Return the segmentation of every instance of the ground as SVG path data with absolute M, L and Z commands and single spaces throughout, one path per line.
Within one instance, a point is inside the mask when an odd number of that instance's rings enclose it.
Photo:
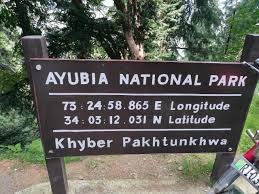
M 83 191 L 78 193 L 86 193 L 85 189 L 91 191 L 87 193 L 176 193 L 180 194 L 189 193 L 197 194 L 204 193 L 208 190 L 209 180 L 209 175 L 205 174 L 202 176 L 196 175 L 197 172 L 189 171 L 185 168 L 192 168 L 191 165 L 187 166 L 184 164 L 189 155 L 177 154 L 155 154 L 151 155 L 133 155 L 99 156 L 91 156 L 82 158 L 80 161 L 70 163 L 66 165 L 67 172 L 69 180 L 79 180 L 70 182 L 70 186 Z M 47 171 L 43 165 L 27 164 L 19 162 L 15 160 L 2 160 L 0 163 L 0 194 L 12 194 L 36 184 L 43 183 L 35 187 L 41 187 L 48 188 L 47 184 L 44 183 L 48 181 Z M 30 193 L 31 187 L 20 194 Z M 183 174 L 187 172 L 191 173 L 189 177 Z M 40 193 L 49 193 L 43 191 Z M 193 164 L 197 166 L 196 162 Z

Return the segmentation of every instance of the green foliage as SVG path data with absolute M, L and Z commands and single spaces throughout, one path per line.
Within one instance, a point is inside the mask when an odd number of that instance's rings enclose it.
M 216 0 L 201 0 L 189 1 L 175 0 L 171 1 L 161 0 L 146 0 L 135 2 L 133 8 L 128 1 L 117 0 L 129 8 L 127 17 L 120 11 L 114 7 L 108 8 L 104 8 L 102 0 L 78 1 L 73 1 L 49 0 L 50 1 L 39 0 L 35 1 L 27 0 L 20 1 L 16 0 L 12 1 L 6 1 L 1 4 L 3 9 L 0 9 L 0 22 L 10 29 L 19 26 L 22 30 L 22 35 L 41 34 L 42 30 L 46 32 L 49 43 L 49 51 L 51 56 L 58 57 L 80 58 L 107 57 L 118 59 L 131 57 L 131 53 L 124 29 L 129 27 L 132 31 L 134 40 L 137 44 L 144 45 L 144 49 L 146 54 L 146 59 L 173 59 L 180 58 L 196 60 L 207 59 L 212 59 L 217 53 L 217 45 L 218 41 L 217 36 L 222 15 L 218 8 Z M 95 55 L 96 50 L 105 51 L 107 54 Z M 125 18 L 129 20 L 126 27 Z M 97 12 L 102 15 L 97 17 Z
M 259 101 L 258 90 L 258 86 L 256 92 L 256 93 L 254 97 L 253 98 L 252 102 L 250 106 L 249 112 L 246 120 L 244 130 L 243 128 L 243 133 L 241 137 L 241 140 L 239 146 L 239 150 L 240 152 L 244 152 L 248 150 L 253 144 L 252 140 L 247 136 L 245 131 L 246 129 L 250 129 L 255 132 L 255 131 L 259 129 L 259 119 L 258 121 L 259 115 Z
M 19 36 L 19 30 L 17 30 L 15 25 L 12 22 L 14 21 L 9 21 L 9 24 L 14 26 L 7 26 L 7 24 L 3 24 L 3 19 L 7 19 L 9 18 L 1 18 L 1 16 L 10 14 L 10 12 L 7 12 L 5 5 L 1 4 L 0 9 L 0 24 L 1 28 L 0 33 L 0 145 L 14 145 L 20 143 L 23 147 L 34 139 L 38 136 L 36 123 L 32 111 L 32 103 L 28 83 L 27 77 L 24 70 L 22 66 L 22 62 L 19 49 L 17 49 Z M 9 20 L 14 19 L 10 17 Z
M 87 1 L 86 4 L 76 3 L 65 1 L 55 0 L 56 5 L 55 8 L 54 16 L 57 21 L 64 26 L 63 28 L 57 27 L 48 30 L 49 32 L 48 39 L 50 43 L 50 54 L 54 56 L 61 56 L 67 53 L 74 54 L 78 58 L 89 58 L 89 54 L 91 53 L 92 45 L 91 41 L 92 37 L 91 36 L 93 28 L 90 28 L 92 18 L 92 14 L 90 11 L 90 7 Z
M 0 145 L 14 145 L 20 143 L 23 147 L 27 144 L 31 142 L 34 138 L 38 136 L 37 132 L 38 130 L 36 126 L 36 122 L 34 116 L 30 113 L 23 112 L 23 113 L 17 111 L 17 110 L 12 109 L 7 112 L 1 113 L 0 116 Z
M 0 29 L 1 27 L 0 34 L 0 64 L 5 64 L 5 66 L 6 66 L 13 69 L 14 70 L 20 70 L 21 68 L 21 57 L 19 53 L 17 53 L 16 44 L 16 42 L 19 38 L 19 34 L 17 29 L 9 29 L 7 28 L 2 24 L 0 19 Z M 4 67 L 0 68 L 0 70 Z M 1 8 L 0 11 L 1 13 Z
M 20 37 L 27 35 L 41 34 L 41 31 L 46 23 L 48 14 L 47 11 L 52 6 L 51 1 L 40 0 L 36 1 L 26 0 L 5 0 L 0 3 L 0 76 L 0 111 L 6 111 L 11 108 L 14 108 L 20 111 L 27 110 L 32 112 L 32 103 L 29 88 L 28 80 L 23 63 L 21 53 Z
M 45 164 L 45 158 L 44 156 L 42 144 L 40 139 L 38 139 L 33 141 L 25 147 L 25 149 L 22 148 L 20 143 L 13 146 L 9 145 L 10 146 L 0 146 L 0 160 L 7 159 L 13 159 L 18 160 L 22 162 L 26 162 L 36 164 Z M 80 158 L 78 157 L 66 157 L 65 160 L 66 164 L 67 163 L 80 160 Z
M 10 146 L 2 146 L 1 151 L 2 149 L 2 151 L 0 155 L 0 160 L 3 159 L 17 159 L 21 161 L 38 164 L 39 163 L 43 164 L 44 162 L 44 157 L 41 141 L 38 139 L 39 140 L 35 140 L 30 144 L 25 147 L 25 149 L 21 147 L 21 144 L 17 144 L 13 146 L 9 145 Z
M 217 1 L 213 0 L 206 0 L 208 1 L 200 0 L 196 0 L 192 2 L 188 1 L 185 1 L 184 8 L 184 12 L 181 19 L 181 25 L 175 33 L 178 41 L 182 40 L 183 53 L 184 59 L 195 60 L 212 60 L 217 53 L 217 33 L 219 30 L 222 18 L 222 12 L 218 9 Z
M 146 16 L 146 25 L 148 30 L 147 35 L 146 41 L 144 43 L 146 54 L 146 58 L 150 60 L 169 59 L 175 59 L 178 53 L 172 53 L 170 50 L 170 46 L 175 45 L 176 42 L 171 40 L 176 39 L 176 31 L 179 30 L 181 24 L 180 23 L 184 8 L 184 5 L 179 1 L 173 1 L 169 3 L 163 0 L 157 0 L 153 2 L 152 9 L 147 9 L 151 7 L 150 3 L 153 1 L 148 1 L 146 8 L 142 8 L 148 10 Z
M 109 8 L 107 13 L 103 12 L 103 17 L 96 17 L 96 10 L 103 10 L 102 1 L 72 1 L 71 3 L 66 1 L 54 0 L 55 8 L 53 11 L 53 15 L 57 24 L 60 23 L 62 27 L 58 25 L 47 28 L 48 33 L 49 49 L 51 55 L 57 57 L 61 56 L 83 58 L 94 58 L 95 45 L 99 45 L 107 54 L 100 57 L 121 58 L 127 58 L 131 55 L 125 39 L 123 28 L 130 28 L 134 35 L 135 42 L 143 44 L 147 59 L 155 60 L 160 59 L 174 59 L 181 55 L 186 59 L 212 59 L 216 52 L 217 34 L 221 19 L 221 13 L 218 8 L 215 0 L 202 1 L 204 0 L 186 1 L 175 0 L 170 2 L 163 0 L 146 0 L 138 2 L 136 8 L 140 11 L 137 19 L 130 10 L 128 13 L 129 25 L 125 27 L 123 13 L 119 11 L 114 7 Z M 128 1 L 122 1 L 126 6 Z
M 18 26 L 22 31 L 22 36 L 29 35 L 37 35 L 41 34 L 41 31 L 44 26 L 45 22 L 48 18 L 48 10 L 53 6 L 52 1 L 42 0 L 33 1 L 31 0 L 6 0 L 1 2 L 0 7 L 0 24 L 3 24 L 5 28 L 12 29 L 16 29 Z
M 225 44 L 223 46 L 225 50 L 225 54 L 224 59 L 226 61 L 238 61 L 240 58 L 240 56 L 244 42 L 246 34 L 258 34 L 259 32 L 259 25 L 255 25 L 259 23 L 259 4 L 258 0 L 243 0 L 237 7 L 233 12 L 233 13 L 227 20 L 227 33 L 228 39 L 225 40 Z
M 23 66 L 19 49 L 17 47 L 17 40 L 19 39 L 19 35 L 18 30 L 14 29 L 12 31 L 3 26 L 0 21 L 0 27 L 3 27 L 0 31 L 0 111 L 4 111 L 13 108 L 23 110 L 27 110 L 32 109 L 31 97 L 30 96 L 28 84 L 28 80 Z M 1 8 L 0 11 L 1 13 Z
M 102 8 L 101 5 L 101 1 L 87 1 L 81 2 L 73 1 L 71 2 L 55 0 L 53 1 L 56 5 L 53 11 L 53 16 L 57 22 L 55 23 L 60 23 L 60 25 L 54 26 L 47 28 L 48 33 L 47 35 L 49 43 L 49 47 L 50 55 L 57 57 L 61 57 L 65 56 L 71 58 L 91 58 L 96 57 L 96 50 L 107 52 L 104 54 L 98 55 L 98 57 L 107 57 L 107 55 L 111 58 L 119 59 L 125 55 L 126 47 L 124 38 L 122 33 L 121 28 L 114 19 L 106 19 L 115 14 L 101 18 L 96 18 L 96 11 Z M 97 44 L 101 49 L 96 48 Z
M 0 108 L 1 112 L 3 111 L 7 111 L 11 108 L 18 109 L 16 110 L 22 111 L 26 110 L 27 111 L 31 111 L 33 110 L 32 105 L 32 99 L 30 94 L 30 90 L 27 79 L 26 75 L 23 70 L 22 72 L 11 70 L 13 69 L 6 69 L 0 70 L 0 80 L 1 78 L 0 85 Z
M 8 43 L 8 38 L 9 38 L 5 32 L 4 31 L 0 31 L 0 63 L 5 63 L 5 64 L 9 63 L 11 58 L 12 58 L 12 48 Z

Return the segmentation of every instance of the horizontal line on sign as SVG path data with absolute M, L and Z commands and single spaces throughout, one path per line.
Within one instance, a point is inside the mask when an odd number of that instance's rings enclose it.
M 55 133 L 66 133 L 73 132 L 71 133 L 84 132 L 134 132 L 141 131 L 145 132 L 150 131 L 154 131 L 158 132 L 165 131 L 231 131 L 231 128 L 202 128 L 200 129 L 56 129 L 52 131 Z
M 239 97 L 243 95 L 241 94 L 215 94 L 217 93 L 212 94 L 208 94 L 192 93 L 49 93 L 50 96 L 218 96 L 225 97 L 223 96 L 230 97 Z

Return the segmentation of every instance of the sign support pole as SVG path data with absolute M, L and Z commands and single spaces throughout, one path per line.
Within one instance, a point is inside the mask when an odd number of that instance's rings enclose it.
M 68 185 L 66 172 L 65 167 L 64 159 L 63 157 L 61 158 L 46 158 L 46 164 L 50 181 L 53 194 L 66 194 L 68 191 Z
M 40 36 L 26 36 L 22 38 L 22 43 L 25 59 L 26 68 L 27 70 L 31 85 L 31 88 L 35 105 L 37 104 L 36 97 L 35 99 L 34 93 L 34 89 L 32 85 L 32 81 L 33 81 L 30 76 L 30 67 L 29 62 L 30 64 L 30 58 L 48 58 L 47 46 L 46 45 L 46 40 L 44 37 Z M 52 190 L 53 194 L 61 194 L 59 193 L 65 194 L 67 193 L 68 187 L 67 179 L 64 161 L 64 160 L 63 156 L 62 158 L 45 158 L 49 177 Z M 41 136 L 42 134 L 42 130 L 43 130 L 40 123 L 45 122 L 40 120 L 39 115 L 37 115 L 37 118 L 39 125 Z
M 250 62 L 254 62 L 258 57 L 259 59 L 259 35 L 257 34 L 248 34 L 246 37 L 244 44 L 240 61 L 242 62 L 245 61 Z M 218 180 L 229 167 L 235 158 L 236 152 L 231 152 L 233 153 L 217 153 L 212 172 L 211 177 L 211 181 L 214 182 Z

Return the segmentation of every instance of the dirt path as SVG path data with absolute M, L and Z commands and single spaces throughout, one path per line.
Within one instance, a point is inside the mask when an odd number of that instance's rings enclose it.
M 201 181 L 194 183 L 184 179 L 181 175 L 182 171 L 176 170 L 179 165 L 180 156 L 171 154 L 156 154 L 154 155 L 132 155 L 110 156 L 94 156 L 84 157 L 81 161 L 67 164 L 67 172 L 69 180 L 82 180 L 103 181 L 104 185 L 108 185 L 112 184 L 112 181 L 124 181 L 124 184 L 127 183 L 135 185 L 142 182 L 138 187 L 133 185 L 130 190 L 138 193 L 145 190 L 146 187 L 158 193 L 162 192 L 162 188 L 169 191 L 171 190 L 182 191 L 188 187 L 194 191 L 191 193 L 206 193 L 207 187 L 206 183 Z M 15 161 L 3 160 L 5 161 L 0 161 L 0 194 L 12 194 L 17 191 L 39 183 L 48 182 L 48 176 L 45 167 L 40 165 L 25 165 Z M 139 192 L 136 191 L 139 187 Z M 123 192 L 119 191 L 117 192 L 121 193 Z M 129 189 L 129 187 L 124 187 Z

